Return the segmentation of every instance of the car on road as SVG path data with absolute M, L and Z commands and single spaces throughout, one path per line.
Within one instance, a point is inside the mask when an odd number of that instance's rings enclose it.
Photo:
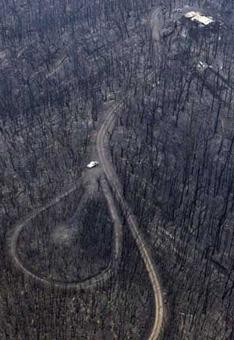
M 99 165 L 98 161 L 91 161 L 91 162 L 87 164 L 87 168 L 89 168 L 90 169 L 95 167 Z

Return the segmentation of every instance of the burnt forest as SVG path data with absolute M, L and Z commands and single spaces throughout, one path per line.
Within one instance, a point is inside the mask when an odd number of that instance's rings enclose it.
M 234 0 L 0 0 L 0 340 L 234 340 Z

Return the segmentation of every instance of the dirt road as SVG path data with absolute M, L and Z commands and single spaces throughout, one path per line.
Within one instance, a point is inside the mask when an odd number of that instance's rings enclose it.
M 40 213 L 44 212 L 77 189 L 77 186 L 75 186 L 64 193 L 58 196 L 46 205 L 36 210 L 20 223 L 16 225 L 13 231 L 8 238 L 9 252 L 17 268 L 24 273 L 25 276 L 45 286 L 53 286 L 59 289 L 67 290 L 70 289 L 82 290 L 89 289 L 94 289 L 103 285 L 107 281 L 116 273 L 119 262 L 121 258 L 122 246 L 122 225 L 118 214 L 113 202 L 112 194 L 105 179 L 101 179 L 101 188 L 106 199 L 114 227 L 114 237 L 113 242 L 114 248 L 112 252 L 112 257 L 108 267 L 99 273 L 83 281 L 66 282 L 50 280 L 35 273 L 28 269 L 24 263 L 23 263 L 18 255 L 17 248 L 18 239 L 20 234 L 27 224 L 33 221 Z M 83 198 L 85 199 L 92 193 L 87 192 Z
M 17 267 L 28 277 L 44 285 L 53 285 L 58 288 L 65 289 L 81 289 L 94 288 L 104 283 L 110 278 L 117 267 L 121 257 L 122 245 L 122 227 L 112 193 L 114 193 L 116 199 L 120 204 L 121 208 L 124 213 L 134 239 L 139 250 L 147 270 L 152 287 L 154 295 L 155 316 L 153 325 L 148 340 L 154 340 L 158 339 L 162 328 L 163 320 L 163 305 L 162 292 L 155 268 L 148 248 L 142 236 L 135 218 L 124 198 L 122 188 L 109 157 L 108 148 L 108 133 L 113 130 L 116 120 L 118 110 L 122 108 L 122 104 L 118 104 L 108 113 L 103 123 L 97 133 L 96 142 L 96 152 L 99 156 L 100 168 L 97 172 L 94 168 L 90 173 L 94 179 L 99 178 L 103 171 L 109 184 L 102 177 L 101 184 L 103 193 L 107 201 L 109 211 L 114 224 L 114 249 L 111 263 L 106 269 L 97 275 L 82 282 L 59 282 L 46 279 L 39 276 L 27 269 L 18 256 L 17 251 L 17 244 L 19 236 L 24 227 L 39 214 L 58 202 L 63 198 L 73 192 L 77 187 L 72 188 L 54 199 L 50 203 L 34 212 L 14 228 L 13 232 L 9 238 L 9 245 L 10 253 Z M 112 192 L 109 187 L 112 187 Z
M 121 108 L 121 104 L 110 111 L 99 131 L 97 135 L 97 139 L 96 143 L 99 160 L 108 181 L 108 182 L 116 196 L 124 213 L 129 226 L 133 237 L 137 245 L 147 270 L 152 287 L 154 295 L 155 312 L 154 323 L 151 330 L 148 340 L 154 340 L 158 339 L 161 332 L 163 321 L 163 304 L 162 293 L 159 280 L 150 253 L 144 240 L 142 236 L 135 218 L 130 208 L 126 202 L 123 196 L 122 188 L 109 157 L 108 153 L 107 142 L 107 136 L 109 131 L 110 133 L 113 129 L 116 121 L 117 115 L 118 110 Z

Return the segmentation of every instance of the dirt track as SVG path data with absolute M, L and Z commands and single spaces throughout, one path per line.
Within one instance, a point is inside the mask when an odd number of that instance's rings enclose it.
M 21 223 L 16 226 L 9 240 L 9 244 L 10 254 L 14 261 L 17 268 L 23 272 L 28 277 L 44 285 L 50 286 L 52 285 L 61 289 L 85 289 L 94 288 L 101 285 L 109 279 L 116 270 L 121 255 L 122 247 L 122 227 L 112 193 L 114 192 L 116 200 L 120 203 L 121 208 L 124 213 L 134 239 L 139 250 L 147 270 L 152 287 L 154 295 L 155 316 L 153 325 L 148 338 L 150 340 L 154 340 L 158 339 L 162 328 L 163 320 L 163 304 L 161 288 L 155 268 L 150 253 L 144 240 L 141 234 L 135 218 L 130 208 L 124 199 L 121 186 L 108 155 L 108 144 L 107 135 L 114 127 L 116 120 L 118 111 L 123 106 L 119 103 L 114 109 L 110 110 L 106 117 L 97 134 L 96 143 L 96 150 L 99 158 L 100 168 L 98 171 L 92 170 L 89 172 L 93 172 L 93 179 L 99 178 L 103 171 L 108 182 L 102 177 L 101 184 L 104 195 L 107 201 L 110 214 L 114 224 L 114 249 L 112 259 L 110 265 L 103 271 L 97 275 L 81 282 L 64 282 L 52 281 L 42 278 L 28 270 L 20 260 L 17 254 L 17 244 L 18 238 L 25 225 L 33 219 L 39 214 L 58 202 L 77 188 L 76 186 L 56 198 L 51 202 L 33 213 Z M 112 190 L 110 190 L 109 185 Z
M 154 295 L 155 313 L 154 323 L 148 338 L 150 340 L 155 340 L 159 338 L 161 331 L 163 323 L 163 304 L 162 293 L 159 280 L 150 253 L 144 240 L 141 234 L 135 218 L 130 208 L 126 202 L 123 196 L 122 188 L 111 162 L 108 156 L 108 150 L 105 144 L 106 140 L 107 132 L 111 132 L 113 130 L 116 120 L 118 111 L 121 107 L 122 104 L 118 105 L 111 111 L 109 113 L 99 131 L 97 136 L 97 140 L 96 144 L 100 163 L 107 178 L 108 182 L 112 189 L 115 194 L 116 198 L 119 202 L 122 209 L 124 213 L 129 226 L 133 237 L 137 245 L 141 255 L 146 267 L 152 287 Z
M 122 246 L 122 225 L 120 221 L 119 216 L 114 206 L 113 202 L 113 198 L 111 192 L 105 179 L 101 179 L 101 184 L 102 190 L 107 202 L 111 217 L 113 221 L 114 225 L 114 241 L 113 239 L 114 248 L 112 252 L 112 258 L 107 268 L 101 272 L 96 275 L 85 280 L 80 282 L 63 282 L 52 280 L 47 279 L 39 276 L 28 269 L 21 261 L 17 253 L 17 244 L 19 236 L 25 226 L 31 221 L 38 215 L 49 208 L 57 203 L 62 199 L 70 194 L 78 188 L 76 186 L 61 195 L 57 197 L 45 206 L 35 211 L 31 214 L 22 222 L 16 225 L 12 233 L 8 239 L 10 254 L 17 268 L 25 274 L 25 276 L 32 279 L 40 284 L 47 286 L 53 286 L 57 288 L 65 290 L 70 289 L 92 289 L 102 285 L 112 277 L 112 275 L 116 273 L 120 258 L 121 258 Z

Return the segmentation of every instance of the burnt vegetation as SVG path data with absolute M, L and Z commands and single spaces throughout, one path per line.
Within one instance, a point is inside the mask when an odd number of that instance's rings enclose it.
M 86 202 L 80 204 L 76 196 L 75 203 L 80 205 L 77 211 L 69 212 L 70 219 L 65 210 L 66 202 L 62 201 L 59 205 L 61 206 L 60 210 L 57 204 L 45 212 L 38 215 L 27 224 L 20 234 L 17 245 L 18 255 L 21 261 L 31 272 L 35 273 L 39 276 L 49 278 L 61 282 L 70 282 L 81 281 L 98 274 L 98 273 L 107 268 L 111 258 L 113 244 L 112 243 L 112 223 L 108 215 L 108 210 L 105 202 L 101 196 L 97 202 L 97 198 L 90 199 Z M 71 203 L 69 198 L 67 209 L 70 208 Z
M 138 84 L 132 97 L 127 99 L 112 141 L 112 152 L 117 171 L 125 187 L 126 198 L 130 201 L 141 226 L 151 243 L 155 253 L 155 259 L 158 259 L 168 292 L 170 326 L 166 332 L 166 337 L 170 339 L 233 339 L 233 289 L 234 229 L 233 231 L 234 185 L 233 168 L 234 164 L 233 95 L 233 43 L 232 28 L 230 23 L 223 24 L 223 17 L 215 17 L 220 23 L 216 28 L 201 27 L 190 21 L 182 20 L 181 16 L 165 11 L 164 20 L 161 20 L 162 41 L 156 43 L 155 54 L 160 50 L 160 57 L 155 56 L 157 70 L 148 81 Z M 212 13 L 212 7 L 205 10 Z
M 122 254 L 118 272 L 113 274 L 108 281 L 92 290 L 60 289 L 53 288 L 53 281 L 70 282 L 83 280 L 96 275 L 109 266 L 113 249 L 113 224 L 100 188 L 83 202 L 85 183 L 82 172 L 92 153 L 96 129 L 107 112 L 116 104 L 122 103 L 114 131 L 109 134 L 111 158 L 122 185 L 125 198 L 132 208 L 160 273 L 167 312 L 161 339 L 195 339 L 230 340 L 234 338 L 234 104 L 233 96 L 234 86 L 234 6 L 231 0 L 215 0 L 199 1 L 169 0 L 162 2 L 158 0 L 64 0 L 10 1 L 2 0 L 0 4 L 0 253 L 1 262 L 0 281 L 0 339 L 145 339 L 152 323 L 154 309 L 151 289 L 146 270 L 122 216 L 124 233 Z M 43 286 L 17 269 L 9 255 L 9 241 L 19 221 L 54 200 L 60 194 L 71 190 L 70 194 L 33 218 L 22 230 L 17 241 L 17 254 L 24 266 L 36 275 L 51 281 L 51 287 Z M 197 24 L 183 15 L 189 11 L 198 11 L 214 19 L 214 24 L 206 26 Z

